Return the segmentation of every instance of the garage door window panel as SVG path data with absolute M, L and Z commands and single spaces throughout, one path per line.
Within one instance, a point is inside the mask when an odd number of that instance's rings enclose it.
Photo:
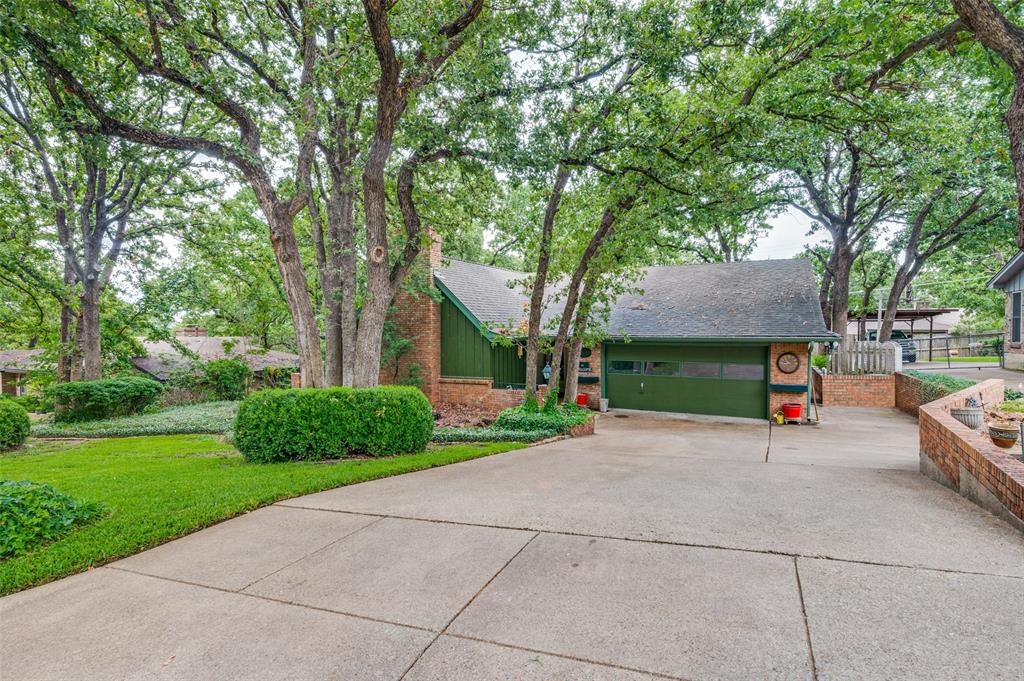
M 681 376 L 688 378 L 696 378 L 717 379 L 721 378 L 721 364 L 717 362 L 682 362 Z
M 646 361 L 644 364 L 644 373 L 648 376 L 671 377 L 676 377 L 680 376 L 680 366 L 679 362 L 663 361 Z
M 731 363 L 723 364 L 722 379 L 735 380 L 763 381 L 765 372 L 763 364 Z
M 642 361 L 630 361 L 616 360 L 610 362 L 608 368 L 611 373 L 638 375 L 641 374 L 642 366 Z

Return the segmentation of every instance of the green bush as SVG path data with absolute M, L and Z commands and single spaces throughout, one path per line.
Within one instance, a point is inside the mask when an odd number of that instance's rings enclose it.
M 102 515 L 102 507 L 95 504 L 83 504 L 46 485 L 25 481 L 0 480 L 0 559 L 20 555 L 43 543 L 59 538 L 78 525 L 95 519 Z
M 0 400 L 0 451 L 13 448 L 22 444 L 28 436 L 30 428 L 30 422 L 27 412 L 13 400 Z
M 814 355 L 811 359 L 812 366 L 815 368 L 822 369 L 827 368 L 828 364 L 828 355 Z
M 67 422 L 93 420 L 135 414 L 157 401 L 163 391 L 162 385 L 156 381 L 146 378 L 133 376 L 123 378 L 73 382 L 52 385 L 46 389 L 46 396 L 53 400 L 55 409 L 54 421 Z
M 431 438 L 433 442 L 441 444 L 475 442 L 535 442 L 560 434 L 555 430 L 545 430 L 525 431 L 500 429 L 492 427 L 472 428 L 445 427 L 435 429 Z
M 433 428 L 432 407 L 420 389 L 404 386 L 383 386 L 375 388 L 338 388 L 266 390 L 251 394 L 240 405 L 234 432 L 235 444 L 248 461 L 271 462 L 290 460 L 322 460 L 362 454 L 378 456 L 422 451 L 429 442 Z
M 567 433 L 570 428 L 585 423 L 590 416 L 590 412 L 583 408 L 570 404 L 564 404 L 550 408 L 538 409 L 533 405 L 524 405 L 503 410 L 495 421 L 493 427 L 498 430 L 521 431 L 552 431 L 556 433 Z
M 1024 392 L 1006 387 L 1004 387 L 1004 399 L 1007 401 L 1017 401 L 1024 400 Z
M 925 397 L 926 401 L 931 401 L 968 388 L 976 384 L 975 381 L 938 373 L 909 370 L 904 373 L 918 379 L 926 384 L 928 393 Z
M 224 401 L 220 402 L 208 402 L 170 407 L 155 412 L 117 418 L 57 424 L 48 422 L 38 423 L 32 428 L 32 434 L 37 437 L 69 438 L 114 437 L 203 433 L 226 434 L 231 430 L 237 413 L 238 402 Z
M 224 401 L 239 400 L 245 397 L 253 377 L 253 372 L 246 362 L 241 359 L 214 359 L 202 365 L 203 379 L 202 383 L 212 392 L 216 400 Z

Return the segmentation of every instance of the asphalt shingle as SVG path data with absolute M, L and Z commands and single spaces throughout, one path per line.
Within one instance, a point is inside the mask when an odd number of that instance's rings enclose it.
M 611 337 L 682 339 L 748 338 L 753 339 L 835 339 L 825 325 L 819 305 L 812 266 L 808 260 L 793 259 L 650 267 L 637 286 L 638 292 L 625 294 L 616 301 L 608 317 L 606 332 Z M 523 283 L 529 274 L 451 259 L 435 272 L 435 278 L 483 324 L 492 328 L 516 328 L 527 313 L 529 302 Z M 545 321 L 557 316 L 561 305 L 560 300 L 551 300 L 545 311 Z M 558 299 L 556 283 L 553 298 Z

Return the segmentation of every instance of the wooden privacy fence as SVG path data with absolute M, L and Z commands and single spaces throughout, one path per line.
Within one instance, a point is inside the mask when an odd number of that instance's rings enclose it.
M 881 343 L 873 341 L 847 341 L 835 347 L 829 358 L 829 371 L 834 374 L 892 374 L 902 370 L 902 349 L 898 344 L 893 342 Z

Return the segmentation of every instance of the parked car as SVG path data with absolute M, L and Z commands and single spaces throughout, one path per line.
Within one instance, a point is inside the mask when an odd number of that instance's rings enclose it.
M 902 330 L 892 330 L 890 340 L 899 344 L 902 349 L 902 361 L 906 363 L 913 363 L 917 361 L 917 354 L 916 347 L 910 338 Z M 877 340 L 877 331 L 868 331 L 868 339 L 872 341 Z

